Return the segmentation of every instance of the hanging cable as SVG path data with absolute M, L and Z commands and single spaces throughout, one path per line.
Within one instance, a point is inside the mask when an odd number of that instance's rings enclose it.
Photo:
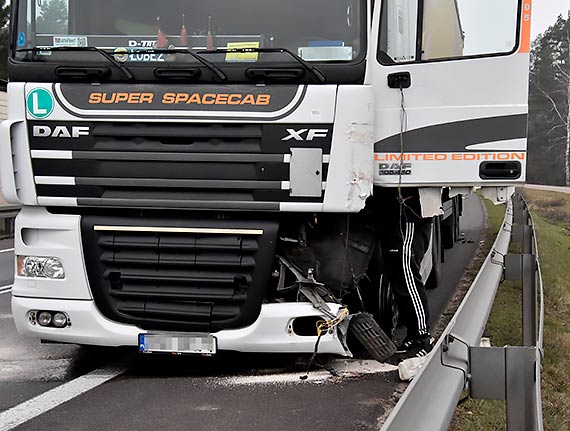
M 408 129 L 408 116 L 404 88 L 400 85 L 400 93 L 401 97 L 400 106 L 400 153 L 398 185 L 398 196 L 400 216 L 400 222 L 406 218 L 405 216 L 404 207 L 408 210 L 415 216 L 421 220 L 422 217 L 416 213 L 414 209 L 409 206 L 406 202 L 411 197 L 405 198 L 403 197 L 402 188 L 405 154 L 405 135 Z M 404 237 L 402 228 L 400 223 L 400 234 L 403 239 Z
M 310 370 L 310 369 L 314 362 L 318 353 L 319 344 L 323 335 L 337 326 L 348 317 L 349 313 L 348 308 L 344 308 L 342 312 L 336 318 L 329 320 L 320 320 L 316 322 L 317 336 L 317 340 L 315 344 L 314 352 L 309 360 L 305 374 L 300 377 L 301 380 L 307 380 Z
M 399 167 L 398 188 L 399 217 L 400 222 L 399 224 L 400 234 L 402 239 L 404 238 L 404 234 L 402 228 L 402 224 L 404 213 L 403 209 L 404 203 L 402 192 L 402 186 L 404 162 L 404 135 L 407 130 L 407 114 L 404 90 L 402 86 L 400 86 L 400 93 L 401 97 L 400 106 L 400 163 Z

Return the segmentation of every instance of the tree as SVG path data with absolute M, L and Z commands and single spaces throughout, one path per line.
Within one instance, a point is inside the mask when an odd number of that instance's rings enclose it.
M 566 19 L 561 14 L 553 26 L 549 27 L 534 43 L 531 55 L 531 65 L 529 135 L 529 181 L 549 184 L 564 184 L 570 187 L 570 11 Z
M 58 34 L 68 34 L 68 21 L 67 0 L 51 0 L 47 1 L 45 0 L 41 2 L 40 15 L 36 21 L 36 29 L 37 33 Z
M 9 6 L 6 5 L 6 0 L 0 0 L 0 79 L 7 80 L 7 61 L 8 57 L 9 35 Z

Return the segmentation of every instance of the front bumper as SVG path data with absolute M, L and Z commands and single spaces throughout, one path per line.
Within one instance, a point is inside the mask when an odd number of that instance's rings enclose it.
M 97 309 L 92 300 L 75 300 L 47 299 L 12 296 L 12 312 L 16 326 L 20 334 L 55 342 L 104 346 L 138 346 L 138 334 L 148 332 L 134 325 L 119 324 L 106 319 Z M 263 304 L 260 316 L 252 325 L 240 329 L 224 330 L 212 334 L 217 338 L 218 350 L 264 353 L 313 353 L 317 336 L 299 336 L 292 331 L 292 323 L 295 318 L 313 316 L 327 318 L 309 303 Z M 68 327 L 59 329 L 34 325 L 27 319 L 30 310 L 41 310 L 64 311 L 69 317 L 72 324 Z M 350 354 L 345 350 L 336 330 L 322 336 L 319 345 L 319 352 L 346 356 Z M 339 304 L 328 304 L 333 313 L 338 314 L 340 308 Z

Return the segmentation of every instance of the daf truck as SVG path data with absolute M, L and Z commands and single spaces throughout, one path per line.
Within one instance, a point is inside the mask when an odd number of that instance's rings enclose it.
M 15 224 L 16 273 L 12 293 L 13 316 L 19 333 L 53 342 L 108 346 L 136 346 L 142 351 L 212 354 L 219 351 L 311 353 L 351 355 L 346 345 L 346 322 L 357 313 L 371 313 L 388 334 L 398 320 L 379 250 L 383 189 L 417 187 L 423 217 L 435 217 L 430 250 L 425 259 L 425 283 L 437 285 L 442 249 L 457 238 L 461 197 L 477 188 L 498 203 L 507 201 L 512 187 L 524 182 L 526 173 L 527 94 L 531 0 L 239 0 L 165 0 L 12 0 L 7 120 L 0 125 L 0 157 L 2 192 L 8 202 L 22 207 Z

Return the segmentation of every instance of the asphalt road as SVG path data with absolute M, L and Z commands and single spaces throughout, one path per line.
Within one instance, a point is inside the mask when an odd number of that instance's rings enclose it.
M 300 381 L 301 372 L 295 365 L 295 357 L 287 355 L 252 355 L 228 353 L 211 358 L 203 358 L 137 355 L 130 350 L 81 348 L 75 346 L 45 345 L 17 334 L 11 318 L 8 294 L 0 294 L 0 429 L 32 430 L 43 429 L 72 430 L 117 430 L 122 429 L 153 430 L 161 429 L 176 430 L 328 430 L 332 429 L 365 430 L 378 429 L 379 420 L 385 413 L 386 400 L 403 388 L 394 369 L 371 361 L 338 361 L 332 364 L 341 376 L 335 377 L 325 370 L 312 372 L 308 381 Z M 455 289 L 465 267 L 476 252 L 483 228 L 483 212 L 481 204 L 475 196 L 465 202 L 465 215 L 462 219 L 463 240 L 448 253 L 444 269 L 444 285 L 434 291 L 429 292 L 432 326 Z M 20 404 L 54 388 L 58 388 L 39 399 L 33 407 L 45 410 L 52 403 L 54 408 L 14 428 L 5 426 L 8 420 L 33 416 L 31 406 Z M 0 253 L 0 278 L 11 278 L 12 252 Z M 109 381 L 75 397 L 74 389 L 96 384 L 97 379 Z
M 11 284 L 13 279 L 14 273 L 13 252 L 12 254 L 13 243 L 10 241 L 0 241 L 0 287 Z
M 549 185 L 537 185 L 527 184 L 522 188 L 525 188 L 537 190 L 549 191 L 570 194 L 570 187 L 551 186 Z

